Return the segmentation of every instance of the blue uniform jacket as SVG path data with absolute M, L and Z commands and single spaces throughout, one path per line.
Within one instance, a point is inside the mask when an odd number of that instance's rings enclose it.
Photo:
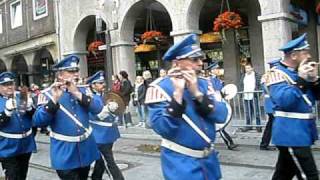
M 59 170 L 67 170 L 87 166 L 91 164 L 94 161 L 100 158 L 100 155 L 94 138 L 91 134 L 86 140 L 79 142 L 68 142 L 50 138 L 51 144 L 50 149 L 51 163 L 53 168 Z M 72 136 L 78 136 L 84 134 L 85 130 L 74 123 L 69 116 L 68 116 L 60 109 L 58 109 L 54 112 L 49 112 L 48 108 L 48 104 L 51 102 L 49 97 L 43 93 L 48 98 L 49 103 L 39 106 L 33 117 L 33 121 L 36 126 L 45 126 L 49 125 L 52 131 L 63 135 Z M 59 100 L 59 104 L 61 104 L 82 123 L 84 127 L 89 128 L 89 112 L 95 114 L 99 113 L 102 109 L 103 105 L 96 95 L 92 95 L 90 104 L 88 106 L 80 105 L 79 101 L 74 98 L 69 92 L 64 92 L 62 96 Z M 78 88 L 83 94 L 86 94 L 86 88 Z M 51 94 L 51 90 L 47 89 L 46 91 Z M 90 96 L 82 96 L 84 97 L 88 98 Z
M 102 122 L 113 123 L 113 126 L 109 127 L 98 125 L 99 124 L 90 123 L 93 128 L 93 135 L 97 144 L 105 144 L 114 143 L 120 136 L 120 134 L 116 123 L 115 122 L 116 117 L 110 113 L 110 115 L 103 120 L 100 120 L 95 114 L 91 113 L 90 114 L 90 121 L 95 121 Z M 103 101 L 103 97 L 96 95 L 101 99 L 99 100 Z
M 22 134 L 28 132 L 32 127 L 32 116 L 31 112 L 27 112 L 23 114 L 18 113 L 18 111 L 14 110 L 13 114 L 9 117 L 4 117 L 6 116 L 4 112 L 6 102 L 8 99 L 2 96 L 0 96 L 0 108 L 1 120 L 0 131 L 3 132 L 13 134 Z M 5 157 L 10 157 L 25 153 L 29 153 L 34 151 L 36 150 L 36 146 L 33 134 L 21 139 L 17 139 L 2 137 L 0 135 L 0 157 L 7 158 Z M 17 105 L 20 98 L 20 94 L 18 92 L 16 96 L 17 103 Z M 8 118 L 7 122 L 3 122 L 4 118 Z
M 186 147 L 196 150 L 202 150 L 210 145 L 200 136 L 186 123 L 184 119 L 174 117 L 168 114 L 167 108 L 170 102 L 170 97 L 173 97 L 174 88 L 169 77 L 153 81 L 148 90 L 146 97 L 146 102 L 148 106 L 151 125 L 154 131 L 164 138 Z M 166 148 L 162 146 L 161 157 L 162 168 L 165 179 L 173 180 L 190 179 L 208 179 L 213 180 L 221 178 L 219 162 L 215 151 L 205 158 L 200 159 L 181 154 Z M 213 96 L 209 95 L 209 99 L 214 105 L 214 110 L 205 116 L 199 114 L 196 110 L 196 105 L 192 96 L 186 88 L 183 96 L 186 106 L 184 113 L 214 142 L 216 134 L 215 127 L 215 122 L 223 123 L 226 119 L 228 112 L 225 103 L 216 101 L 214 100 Z M 210 90 L 206 79 L 199 79 L 198 80 L 199 89 L 203 94 L 208 95 Z
M 222 91 L 220 90 L 222 89 L 224 85 L 223 81 L 222 81 L 218 78 L 215 76 L 211 76 L 210 78 L 213 88 L 218 91 Z
M 274 105 L 271 99 L 270 98 L 270 94 L 269 96 L 267 88 L 265 84 L 262 84 L 264 97 L 264 110 L 266 114 L 273 114 L 273 111 Z
M 295 84 L 299 78 L 296 70 L 288 68 L 282 64 L 278 64 L 270 73 L 269 80 L 266 82 L 270 93 L 270 97 L 274 105 L 274 112 L 278 111 L 294 113 L 312 113 L 313 111 L 312 105 L 314 105 L 316 100 L 314 94 L 311 89 L 307 89 L 305 93 L 299 88 Z M 278 146 L 299 147 L 308 146 L 312 145 L 314 141 L 318 139 L 318 136 L 315 119 L 302 119 L 289 117 L 275 116 L 272 129 L 272 138 L 273 144 Z M 306 93 L 307 99 L 312 103 L 310 106 L 302 95 Z M 290 79 L 295 82 L 290 82 L 289 78 Z

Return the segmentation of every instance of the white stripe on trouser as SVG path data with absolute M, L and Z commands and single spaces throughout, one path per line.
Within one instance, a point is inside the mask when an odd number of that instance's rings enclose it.
M 293 149 L 290 147 L 288 147 L 288 150 L 293 159 L 294 162 L 298 169 L 300 173 L 302 178 L 305 180 L 307 180 L 307 178 L 305 174 L 299 161 L 298 160 L 298 159 L 295 155 Z

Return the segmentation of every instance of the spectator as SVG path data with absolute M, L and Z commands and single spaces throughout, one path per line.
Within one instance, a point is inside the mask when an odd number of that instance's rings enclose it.
M 111 91 L 118 94 L 120 93 L 121 83 L 121 82 L 118 75 L 112 75 L 112 86 Z
M 146 90 L 146 86 L 145 86 L 143 77 L 141 76 L 137 76 L 136 78 L 134 92 L 134 97 L 133 101 L 135 106 L 136 106 L 136 110 L 139 117 L 139 123 L 135 126 L 140 127 L 145 127 L 146 117 L 144 101 L 145 101 Z
M 142 77 L 143 76 L 146 87 L 148 87 L 151 82 L 153 81 L 151 72 L 148 70 L 144 70 L 146 71 L 143 71 Z
M 167 71 L 164 69 L 160 69 L 159 73 L 160 77 L 165 77 L 167 75 Z
M 252 121 L 255 115 L 256 121 L 256 125 L 258 126 L 261 124 L 260 119 L 260 112 L 258 104 L 258 94 L 254 92 L 260 89 L 260 75 L 254 71 L 254 70 L 253 66 L 249 63 L 245 65 L 245 74 L 242 75 L 240 81 L 240 89 L 244 92 L 243 94 L 243 98 L 245 107 L 246 119 L 246 127 L 241 131 L 247 131 L 252 129 L 251 124 L 252 126 Z M 256 127 L 258 132 L 262 132 L 262 131 L 261 127 Z
M 120 95 L 123 99 L 126 106 L 126 109 L 123 116 L 120 115 L 119 120 L 120 118 L 120 125 L 122 122 L 123 119 L 124 121 L 126 126 L 132 126 L 131 114 L 130 114 L 128 106 L 129 105 L 131 93 L 133 88 L 132 87 L 130 80 L 128 79 L 128 75 L 126 71 L 120 71 L 119 76 L 120 81 L 121 83 L 119 95 L 120 93 Z

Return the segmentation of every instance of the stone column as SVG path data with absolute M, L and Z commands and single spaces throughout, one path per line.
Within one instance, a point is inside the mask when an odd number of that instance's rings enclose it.
M 226 39 L 227 39 L 222 45 L 223 56 L 224 70 L 224 75 L 225 83 L 227 84 L 231 83 L 236 84 L 239 82 L 240 78 L 240 67 L 239 48 L 235 38 L 235 35 L 234 30 L 227 30 L 226 32 L 225 30 Z
M 23 56 L 28 67 L 27 66 L 28 72 L 29 73 L 33 73 L 33 67 L 32 67 L 36 53 L 36 51 L 33 51 L 23 54 Z M 35 76 L 31 76 L 29 75 L 28 77 L 29 85 L 35 82 L 34 77 Z
M 281 57 L 283 56 L 282 52 L 277 50 L 290 40 L 292 39 L 292 32 L 290 24 L 291 15 L 288 12 L 289 0 L 259 0 L 261 8 L 261 16 L 258 17 L 258 19 L 261 23 L 262 27 L 263 43 L 264 53 L 264 57 L 265 69 L 269 68 L 268 67 L 267 62 L 271 61 L 272 59 Z
M 119 41 L 111 44 L 112 49 L 113 65 L 113 70 L 114 74 L 118 74 L 121 70 L 124 70 L 128 72 L 129 78 L 132 83 L 134 82 L 136 75 L 136 65 L 135 61 L 134 44 L 133 42 L 123 41 Z

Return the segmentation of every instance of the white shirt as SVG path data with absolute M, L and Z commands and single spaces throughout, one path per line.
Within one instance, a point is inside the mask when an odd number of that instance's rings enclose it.
M 254 96 L 253 90 L 254 92 L 255 88 L 256 82 L 255 76 L 255 72 L 250 73 L 252 74 L 248 74 L 246 73 L 243 80 L 244 88 L 244 99 L 247 100 L 252 100 Z M 247 92 L 252 92 L 250 93 L 245 93 Z

